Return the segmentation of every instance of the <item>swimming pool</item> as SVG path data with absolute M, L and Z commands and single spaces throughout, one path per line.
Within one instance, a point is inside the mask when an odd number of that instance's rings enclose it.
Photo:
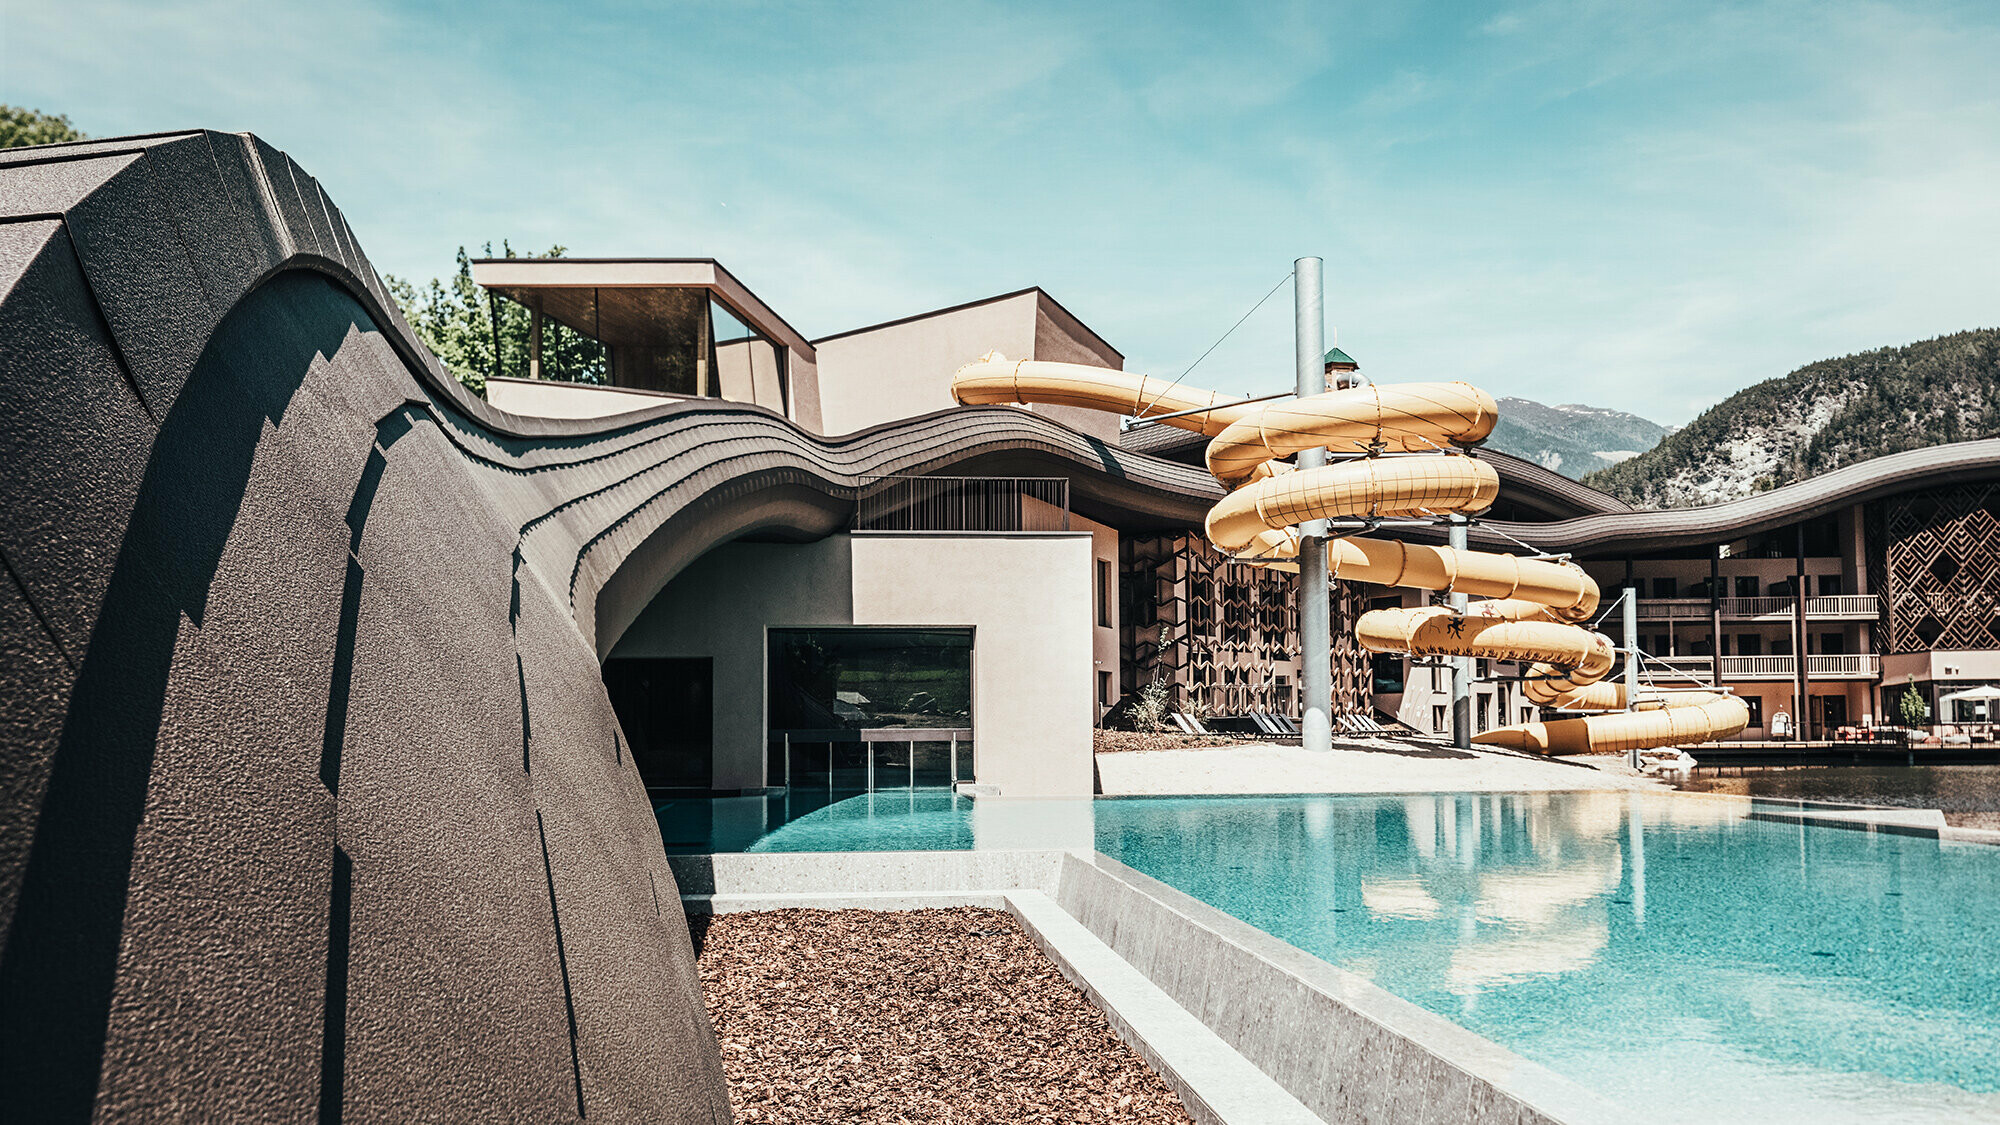
M 921 791 L 891 800 L 835 800 L 748 840 L 749 850 L 806 851 L 1078 845 L 1079 835 L 1108 855 L 1661 1121 L 1968 1121 L 2000 1119 L 2000 848 L 1919 837 L 1748 820 L 1746 802 L 1689 796 L 1611 793 L 1135 799 L 1088 802 L 977 801 Z

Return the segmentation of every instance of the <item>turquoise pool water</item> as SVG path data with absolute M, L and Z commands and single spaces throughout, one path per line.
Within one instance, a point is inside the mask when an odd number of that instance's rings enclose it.
M 2000 848 L 1744 819 L 1744 802 L 1680 796 L 1606 793 L 1154 799 L 1083 802 L 976 802 L 923 793 L 834 801 L 746 838 L 748 849 L 785 851 L 1088 845 L 1661 1121 L 1997 1121 L 2000 1108 Z

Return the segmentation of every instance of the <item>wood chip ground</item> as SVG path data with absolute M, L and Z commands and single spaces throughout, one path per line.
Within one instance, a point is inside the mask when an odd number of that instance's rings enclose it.
M 787 910 L 694 918 L 704 996 L 717 1034 L 737 1120 L 748 1123 L 869 1122 L 897 1123 L 1190 1122 L 1176 1095 L 1111 1029 L 1103 1015 L 1048 962 L 1010 915 L 997 909 L 955 908 L 898 912 Z

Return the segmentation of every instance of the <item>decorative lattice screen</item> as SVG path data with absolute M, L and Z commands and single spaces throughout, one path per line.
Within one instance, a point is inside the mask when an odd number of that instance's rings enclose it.
M 2000 485 L 1956 485 L 1897 497 L 1875 506 L 1869 522 L 1878 563 L 1886 571 L 1881 587 L 1887 603 L 1888 651 L 1893 653 L 1945 649 L 2000 649 Z
M 1239 714 L 1253 710 L 1297 714 L 1298 638 L 1294 576 L 1227 560 L 1197 535 L 1124 537 L 1121 542 L 1121 686 L 1128 694 L 1156 678 L 1163 663 L 1179 700 L 1200 699 L 1216 714 Z M 1369 666 L 1353 635 L 1352 624 L 1363 607 L 1351 585 L 1336 582 L 1333 610 L 1334 707 L 1351 713 L 1369 706 Z M 1167 645 L 1159 647 L 1163 629 Z

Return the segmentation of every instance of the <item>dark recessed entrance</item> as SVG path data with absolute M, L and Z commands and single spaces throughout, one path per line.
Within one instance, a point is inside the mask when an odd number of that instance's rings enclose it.
M 704 658 L 615 658 L 605 661 L 603 676 L 612 705 L 630 745 L 630 750 L 648 790 L 711 789 L 713 777 L 713 659 Z

